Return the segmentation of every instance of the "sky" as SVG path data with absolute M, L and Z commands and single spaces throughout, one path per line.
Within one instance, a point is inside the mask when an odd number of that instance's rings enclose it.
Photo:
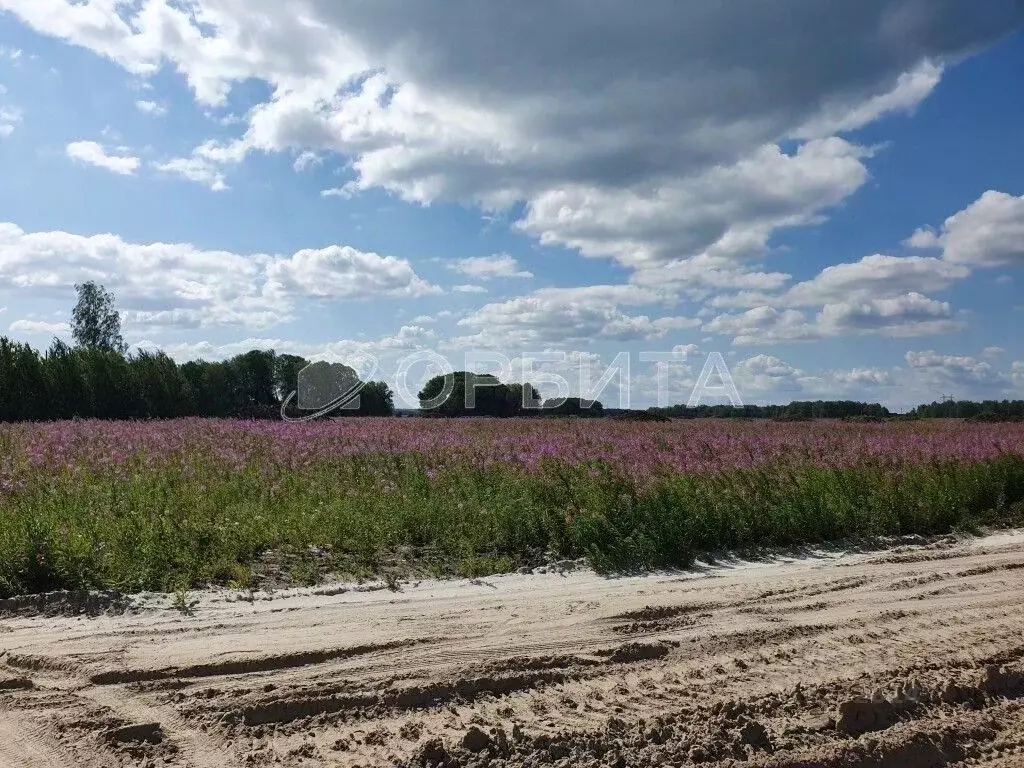
M 898 410 L 942 398 L 1024 398 L 1024 59 L 1024 0 L 786 0 L 722 3 L 693 0 L 505 2 L 470 0 L 0 0 L 0 333 L 45 350 L 55 336 L 67 339 L 76 283 L 94 279 L 116 293 L 126 341 L 135 349 L 161 348 L 176 359 L 223 359 L 256 347 L 348 363 L 395 383 L 405 406 L 424 376 L 448 366 L 529 379 L 549 395 L 559 374 L 572 392 L 631 407 L 687 402 L 709 354 L 721 354 L 744 403 L 841 398 L 880 402 Z

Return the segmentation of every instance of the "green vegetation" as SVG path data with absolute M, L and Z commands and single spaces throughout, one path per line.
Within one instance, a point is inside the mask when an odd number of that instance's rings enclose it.
M 911 418 L 966 418 L 986 422 L 1019 422 L 1024 421 L 1024 401 L 986 401 L 980 402 L 947 400 L 942 402 L 934 402 L 928 405 L 920 405 L 908 414 Z
M 701 405 L 694 407 L 683 405 L 675 405 L 664 408 L 651 408 L 648 412 L 679 419 L 728 418 L 803 420 L 828 418 L 833 419 L 867 418 L 876 419 L 887 418 L 893 416 L 884 406 L 853 401 L 796 401 L 783 405 L 747 405 L 738 407 L 727 405 Z
M 426 574 L 477 577 L 553 560 L 584 558 L 605 573 L 688 566 L 699 552 L 747 550 L 880 535 L 931 534 L 986 524 L 1019 523 L 1024 503 L 1024 432 L 1015 424 L 987 424 L 1021 418 L 1024 408 L 1014 403 L 946 403 L 923 406 L 899 421 L 879 405 L 845 402 L 615 411 L 575 398 L 542 404 L 535 388 L 465 371 L 433 378 L 420 393 L 421 405 L 437 416 L 603 416 L 612 418 L 463 419 L 453 424 L 424 419 L 340 419 L 301 425 L 252 417 L 275 417 L 309 362 L 299 357 L 255 350 L 227 361 L 178 364 L 161 352 L 126 355 L 111 294 L 88 283 L 73 314 L 76 349 L 56 340 L 45 355 L 0 337 L 0 422 L 53 422 L 0 427 L 0 596 L 60 589 L 160 590 L 174 592 L 178 609 L 188 612 L 187 590 L 210 583 L 249 589 L 268 583 L 270 571 L 292 584 L 314 584 L 326 577 L 382 576 L 396 590 L 403 575 Z M 393 414 L 392 392 L 384 382 L 369 382 L 360 394 L 360 408 L 337 411 L 340 416 Z M 338 369 L 321 362 L 302 375 L 312 395 L 330 401 Z M 177 419 L 185 416 L 234 416 L 251 420 Z M 933 415 L 970 417 L 967 421 L 923 421 Z
M 162 352 L 142 351 L 128 355 L 100 348 L 71 347 L 57 339 L 44 356 L 28 346 L 0 337 L 0 422 L 37 421 L 77 418 L 125 419 L 174 418 L 185 416 L 279 418 L 282 399 L 293 391 L 299 370 L 309 364 L 304 359 L 289 355 L 278 356 L 272 351 L 252 351 L 222 362 L 193 361 L 180 365 Z M 360 393 L 359 407 L 333 413 L 339 416 L 388 416 L 394 413 L 393 394 L 385 382 L 369 382 Z
M 78 298 L 72 313 L 72 333 L 77 345 L 86 349 L 123 354 L 127 348 L 122 336 L 120 316 L 114 305 L 114 295 L 103 287 L 92 281 L 75 286 Z
M 540 395 L 531 384 L 503 384 L 493 375 L 459 371 L 453 373 L 436 376 L 426 382 L 418 395 L 422 410 L 430 415 L 450 417 L 465 416 L 511 417 L 518 416 L 540 407 Z
M 882 535 L 943 533 L 957 528 L 1017 521 L 1024 501 L 1024 457 L 1019 455 L 907 465 L 875 460 L 845 468 L 777 462 L 750 469 L 639 478 L 600 461 L 571 465 L 558 459 L 545 460 L 538 471 L 526 472 L 512 465 L 461 460 L 438 467 L 417 453 L 323 457 L 294 470 L 265 456 L 240 468 L 211 455 L 196 453 L 161 466 L 151 466 L 143 453 L 89 472 L 58 470 L 24 475 L 24 486 L 4 495 L 0 521 L 0 595 L 79 588 L 177 591 L 208 584 L 249 587 L 269 551 L 288 563 L 292 583 L 314 583 L 325 575 L 418 574 L 481 576 L 551 559 L 586 557 L 599 571 L 616 572 L 689 565 L 697 552 L 759 548 Z
M 571 397 L 560 400 L 546 400 L 543 407 L 545 415 L 562 416 L 572 416 L 597 418 L 604 416 L 604 408 L 600 401 L 584 399 L 577 397 Z

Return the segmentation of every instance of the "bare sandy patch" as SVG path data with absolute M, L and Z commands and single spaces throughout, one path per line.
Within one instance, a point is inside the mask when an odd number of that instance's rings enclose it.
M 58 596 L 6 602 L 0 612 L 0 764 L 14 768 L 152 766 L 570 766 L 750 765 L 755 766 L 1024 765 L 1024 531 L 976 538 L 912 539 L 875 552 L 824 551 L 758 562 L 705 563 L 692 572 L 609 579 L 581 569 L 463 581 L 422 581 L 391 591 L 383 585 L 342 585 L 268 593 L 216 591 L 192 594 L 185 606 L 170 596 Z

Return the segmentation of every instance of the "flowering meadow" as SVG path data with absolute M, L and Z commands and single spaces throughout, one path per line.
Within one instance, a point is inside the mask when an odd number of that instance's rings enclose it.
M 210 583 L 247 587 L 269 558 L 278 557 L 295 580 L 309 584 L 328 575 L 359 576 L 420 573 L 482 575 L 554 559 L 586 557 L 598 570 L 615 571 L 687 566 L 697 553 L 801 544 L 849 537 L 944 532 L 960 527 L 1017 521 L 1024 502 L 1024 426 L 941 421 L 872 423 L 703 420 L 654 423 L 557 419 L 388 419 L 348 418 L 309 423 L 188 419 L 140 422 L 80 421 L 0 426 L 0 596 L 58 589 L 176 590 Z

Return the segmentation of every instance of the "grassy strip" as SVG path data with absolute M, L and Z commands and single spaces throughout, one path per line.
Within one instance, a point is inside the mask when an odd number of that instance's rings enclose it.
M 538 557 L 587 558 L 599 571 L 612 572 L 687 566 L 697 552 L 784 546 L 864 536 L 943 533 L 954 529 L 1009 521 L 1024 500 L 1024 457 L 1013 454 L 981 462 L 956 461 L 903 467 L 882 463 L 846 468 L 783 465 L 708 475 L 676 475 L 638 481 L 599 463 L 575 467 L 553 460 L 536 473 L 459 463 L 429 474 L 421 458 L 410 454 L 328 458 L 309 471 L 259 468 L 227 469 L 213 459 L 196 456 L 178 465 L 155 468 L 128 465 L 97 473 L 40 473 L 24 488 L 4 498 L 0 507 L 0 596 L 63 589 L 171 590 L 211 583 L 247 587 L 267 550 L 283 554 L 294 579 L 311 583 L 328 571 L 348 576 L 365 576 L 405 568 L 443 575 L 472 576 L 511 570 Z

